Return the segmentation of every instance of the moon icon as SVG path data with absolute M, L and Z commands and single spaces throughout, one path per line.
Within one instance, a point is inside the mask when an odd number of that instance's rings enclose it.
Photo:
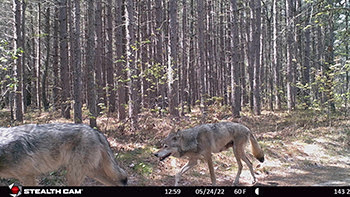
M 256 188 L 255 190 L 255 194 L 258 195 L 259 195 L 259 188 Z

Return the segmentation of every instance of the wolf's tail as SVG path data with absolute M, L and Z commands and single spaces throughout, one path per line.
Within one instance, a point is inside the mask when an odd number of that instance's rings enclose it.
M 252 152 L 255 158 L 257 158 L 260 162 L 264 162 L 264 154 L 255 137 L 251 132 L 250 135 L 250 140 L 252 147 Z

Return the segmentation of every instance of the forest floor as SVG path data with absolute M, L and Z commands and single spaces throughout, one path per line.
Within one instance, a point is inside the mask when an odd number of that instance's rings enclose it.
M 258 181 L 257 185 L 266 186 L 301 186 L 350 185 L 350 120 L 342 116 L 328 116 L 315 111 L 274 112 L 264 111 L 258 117 L 247 112 L 242 113 L 242 117 L 238 119 L 232 119 L 229 109 L 215 106 L 210 108 L 205 122 L 211 123 L 225 121 L 239 122 L 249 127 L 255 134 L 265 154 L 265 163 L 260 163 L 252 157 L 250 147 L 247 147 L 247 152 L 254 167 Z M 99 129 L 107 136 L 112 148 L 115 152 L 119 164 L 127 171 L 129 179 L 129 185 L 136 186 L 174 186 L 174 176 L 188 160 L 171 157 L 161 162 L 153 154 L 160 146 L 160 142 L 171 132 L 191 127 L 200 124 L 201 117 L 198 110 L 179 118 L 173 118 L 169 116 L 161 116 L 150 113 L 143 113 L 139 118 L 139 129 L 134 132 L 129 131 L 129 122 L 118 122 L 116 118 L 104 116 L 98 118 Z M 232 184 L 237 171 L 237 164 L 231 148 L 226 151 L 214 155 L 213 160 L 218 186 L 228 186 Z M 205 162 L 201 161 L 198 165 L 183 175 L 179 185 L 187 186 L 206 186 L 211 184 L 208 168 Z M 26 123 L 70 122 L 58 117 L 59 114 L 41 113 L 32 113 L 26 116 Z M 61 170 L 40 177 L 39 185 L 65 185 L 64 175 L 65 171 Z M 239 185 L 246 186 L 251 186 L 252 179 L 247 166 L 243 162 L 243 169 Z M 8 116 L 5 112 L 0 111 L 1 126 L 8 126 L 6 120 Z M 92 179 L 87 178 L 82 185 L 102 185 Z M 2 179 L 0 185 L 7 185 L 10 181 Z

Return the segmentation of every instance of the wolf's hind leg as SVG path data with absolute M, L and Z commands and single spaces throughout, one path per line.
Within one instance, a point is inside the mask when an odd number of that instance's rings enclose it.
M 246 163 L 249 168 L 251 174 L 253 178 L 253 184 L 257 183 L 256 182 L 256 177 L 255 177 L 251 161 L 247 158 L 245 154 L 243 153 L 244 154 L 242 158 L 242 160 Z
M 175 175 L 175 186 L 178 186 L 179 181 L 182 175 L 183 174 L 196 165 L 197 165 L 197 158 L 190 158 L 190 159 L 187 164 L 183 166 L 179 172 Z
M 214 169 L 211 155 L 210 155 L 205 158 L 208 164 L 208 166 L 209 170 L 212 183 L 213 186 L 217 185 L 216 184 L 216 179 Z
M 233 151 L 237 161 L 238 167 L 238 169 L 235 180 L 233 184 L 234 185 L 238 185 L 240 176 L 242 171 L 243 166 L 241 161 L 242 155 L 241 156 L 240 151 L 238 151 L 236 146 L 233 146 Z

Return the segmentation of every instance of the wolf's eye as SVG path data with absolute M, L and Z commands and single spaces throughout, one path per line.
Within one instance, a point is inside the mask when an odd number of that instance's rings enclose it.
M 166 144 L 163 145 L 164 148 L 168 148 L 168 145 Z

